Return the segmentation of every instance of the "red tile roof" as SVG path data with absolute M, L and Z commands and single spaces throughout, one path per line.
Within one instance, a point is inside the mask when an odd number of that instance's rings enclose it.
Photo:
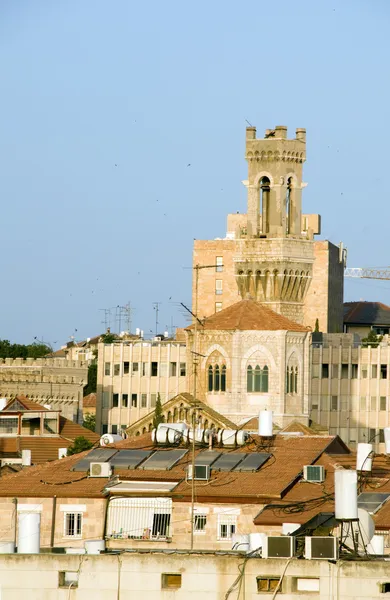
M 203 330 L 254 330 L 277 331 L 281 330 L 301 332 L 306 332 L 310 330 L 306 327 L 294 322 L 287 318 L 275 312 L 266 306 L 251 299 L 245 299 L 214 314 L 203 321 Z M 186 329 L 191 330 L 194 326 L 192 325 Z
M 96 405 L 97 397 L 96 393 L 91 393 L 89 394 L 83 398 L 83 408 L 96 408 Z
M 30 400 L 27 396 L 19 395 L 9 401 L 3 410 L 12 412 L 12 405 L 17 402 L 18 402 L 24 406 L 25 410 L 29 410 L 37 412 L 38 411 L 40 412 L 49 410 L 45 406 L 38 403 Z M 16 408 L 14 412 L 20 412 L 20 408 Z

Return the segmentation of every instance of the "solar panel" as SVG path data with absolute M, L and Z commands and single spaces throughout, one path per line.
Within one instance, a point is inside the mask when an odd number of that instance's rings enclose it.
M 252 471 L 256 471 L 268 460 L 271 455 L 268 453 L 252 453 L 247 455 L 245 459 L 234 468 L 234 471 L 245 471 L 247 472 Z
M 207 450 L 198 454 L 195 459 L 195 465 L 212 465 L 215 461 L 221 454 L 222 453 L 214 450 Z
M 132 450 L 121 450 L 109 460 L 112 466 L 118 469 L 135 469 L 141 462 L 152 454 L 152 450 L 148 451 L 139 449 Z
M 72 471 L 88 471 L 90 466 L 90 462 L 106 462 L 110 460 L 113 455 L 117 453 L 116 449 L 101 448 L 97 448 L 92 450 L 83 458 L 73 466 Z
M 213 470 L 222 471 L 232 471 L 240 462 L 246 458 L 247 454 L 245 453 L 225 453 L 220 456 L 212 465 Z
M 175 450 L 163 450 L 157 451 L 144 462 L 140 465 L 139 469 L 150 470 L 168 470 L 172 468 L 189 450 L 181 450 L 177 449 Z
M 390 494 L 388 493 L 374 493 L 362 492 L 358 497 L 358 507 L 366 510 L 371 513 L 377 512 L 384 502 L 389 498 Z

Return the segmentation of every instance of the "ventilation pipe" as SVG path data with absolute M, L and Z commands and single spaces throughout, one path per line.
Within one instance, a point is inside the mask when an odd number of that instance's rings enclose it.
M 357 458 L 356 471 L 372 471 L 372 457 L 371 457 L 373 450 L 373 445 L 368 443 L 358 443 L 357 448 Z
M 273 411 L 264 410 L 260 411 L 258 419 L 258 432 L 259 436 L 266 437 L 272 437 L 273 433 Z
M 357 494 L 357 470 L 352 470 L 340 469 L 335 471 L 335 518 L 342 521 L 358 519 Z

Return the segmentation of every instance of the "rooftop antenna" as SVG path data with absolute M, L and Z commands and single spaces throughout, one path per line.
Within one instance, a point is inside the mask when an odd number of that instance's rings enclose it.
M 103 320 L 100 322 L 105 325 L 105 330 L 106 330 L 111 327 L 111 308 L 103 308 L 98 310 L 104 313 Z
M 246 123 L 251 127 L 253 127 L 253 125 L 246 119 L 245 118 Z
M 158 319 L 159 307 L 161 303 L 162 302 L 154 302 L 153 305 L 153 307 L 156 312 L 155 330 L 155 334 L 157 337 L 158 331 L 158 327 L 159 323 Z

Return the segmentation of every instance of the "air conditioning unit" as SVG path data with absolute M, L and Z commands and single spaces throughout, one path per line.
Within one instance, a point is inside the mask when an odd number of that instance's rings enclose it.
M 194 479 L 197 480 L 206 480 L 206 481 L 210 479 L 210 466 L 208 465 L 195 465 L 195 472 Z M 187 480 L 192 480 L 193 476 L 193 466 L 191 463 L 188 467 L 187 474 Z
M 110 477 L 111 475 L 111 467 L 110 463 L 98 462 L 91 462 L 90 465 L 90 477 Z
M 309 482 L 322 483 L 325 479 L 325 468 L 320 465 L 305 465 L 303 471 L 304 475 L 304 479 Z
M 291 536 L 267 536 L 263 545 L 262 552 L 262 558 L 290 558 L 294 556 L 295 548 L 295 537 Z
M 337 560 L 338 558 L 339 541 L 337 537 L 329 536 L 325 537 L 321 536 L 315 537 L 305 537 L 305 559 L 312 559 Z

